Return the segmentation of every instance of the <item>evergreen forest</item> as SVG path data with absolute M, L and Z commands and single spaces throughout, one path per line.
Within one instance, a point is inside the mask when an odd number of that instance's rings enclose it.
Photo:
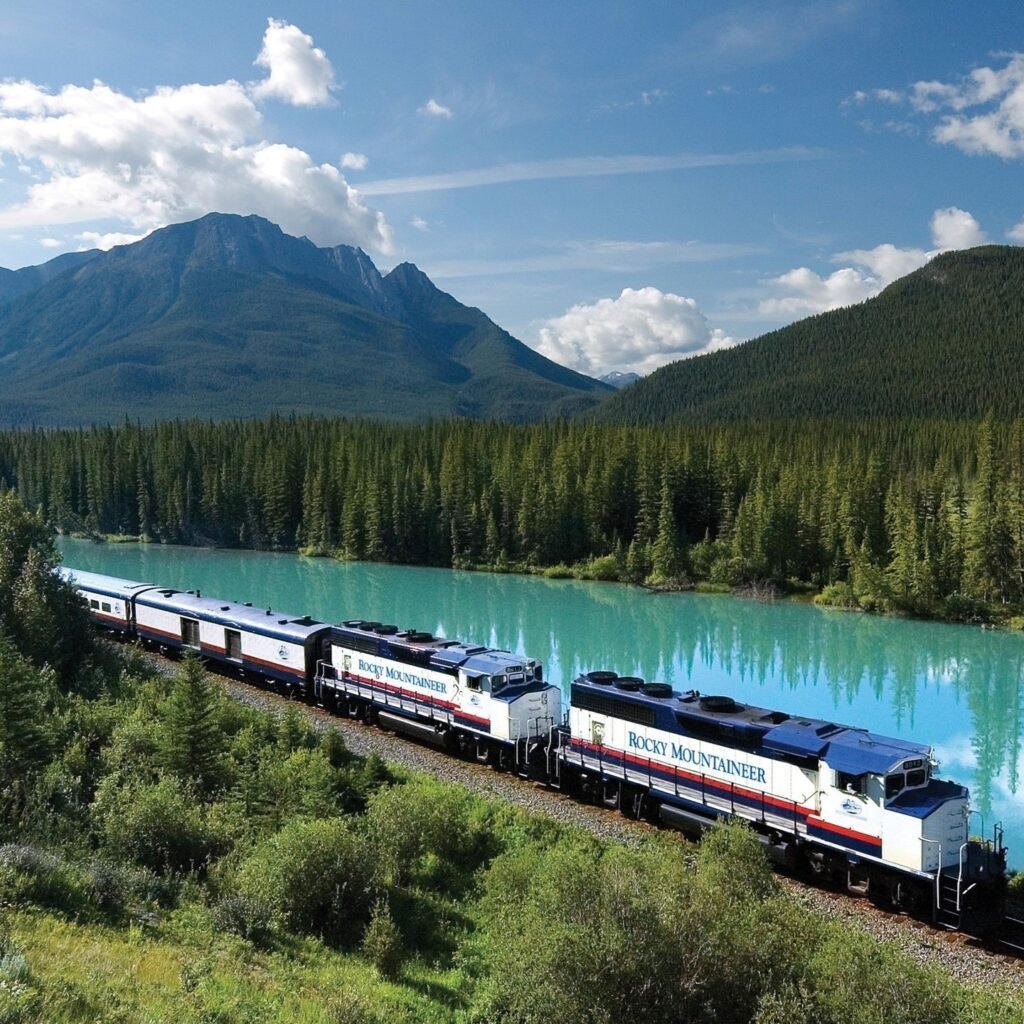
M 1003 422 L 990 416 L 980 422 L 810 421 L 647 428 L 560 421 L 528 426 L 453 420 L 414 425 L 306 418 L 216 423 L 198 421 L 0 434 L 0 487 L 15 488 L 26 503 L 61 529 L 115 538 L 298 551 L 312 555 L 622 580 L 654 586 L 816 592 L 820 602 L 846 607 L 971 621 L 1012 620 L 1024 606 L 1024 421 Z

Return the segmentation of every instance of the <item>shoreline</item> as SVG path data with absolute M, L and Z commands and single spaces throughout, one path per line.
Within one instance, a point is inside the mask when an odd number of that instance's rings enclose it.
M 738 586 L 685 579 L 676 582 L 652 583 L 588 571 L 586 567 L 603 562 L 606 567 L 613 556 L 596 556 L 587 562 L 570 565 L 562 563 L 544 567 L 518 563 L 469 563 L 449 566 L 360 559 L 352 560 L 327 552 L 296 548 L 282 549 L 219 546 L 214 544 L 174 544 L 139 536 L 115 534 L 95 534 L 57 529 L 56 534 L 73 540 L 89 541 L 95 544 L 132 545 L 217 551 L 243 551 L 341 562 L 356 561 L 373 564 L 460 571 L 484 574 L 530 577 L 541 579 L 614 584 L 643 590 L 653 595 L 686 593 L 708 596 L 726 596 L 764 604 L 787 603 L 813 606 L 821 611 L 868 615 L 885 619 L 927 622 L 1012 633 L 1024 633 L 1024 616 L 1014 615 L 1012 609 L 989 609 L 992 619 L 973 621 L 933 614 L 916 614 L 902 610 L 882 610 L 818 600 L 828 588 L 792 581 L 789 590 L 771 580 Z

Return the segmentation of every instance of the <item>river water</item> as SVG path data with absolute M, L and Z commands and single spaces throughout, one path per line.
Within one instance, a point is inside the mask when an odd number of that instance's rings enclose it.
M 934 745 L 944 776 L 969 786 L 988 833 L 996 820 L 1004 822 L 1012 866 L 1024 868 L 1024 757 L 1021 747 L 1024 635 L 831 611 L 789 602 L 765 604 L 729 596 L 651 593 L 630 586 L 304 558 L 295 555 L 132 544 L 111 545 L 61 538 L 60 546 L 68 566 L 178 588 L 333 621 L 354 618 L 373 619 L 523 653 L 543 662 L 548 679 L 565 687 L 580 670 L 604 668 L 732 697 L 778 710 L 830 719 Z

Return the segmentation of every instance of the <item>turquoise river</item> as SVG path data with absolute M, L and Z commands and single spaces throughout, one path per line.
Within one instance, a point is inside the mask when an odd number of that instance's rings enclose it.
M 932 744 L 943 775 L 969 786 L 988 833 L 996 820 L 1004 822 L 1011 864 L 1024 869 L 1024 758 L 1021 747 L 1024 635 L 974 628 L 834 612 L 792 602 L 762 603 L 725 596 L 652 593 L 628 586 L 304 558 L 295 555 L 128 544 L 110 545 L 61 538 L 60 546 L 68 566 L 268 606 L 333 622 L 360 616 L 525 653 L 542 661 L 549 679 L 566 687 L 578 671 L 602 667 L 779 709 L 819 717 Z

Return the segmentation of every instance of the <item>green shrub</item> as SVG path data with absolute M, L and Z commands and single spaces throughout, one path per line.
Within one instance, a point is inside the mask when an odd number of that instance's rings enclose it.
M 615 581 L 621 578 L 624 568 L 614 554 L 591 558 L 579 565 L 577 575 L 584 579 L 602 581 Z
M 379 790 L 371 797 L 365 817 L 366 833 L 372 843 L 375 858 L 390 883 L 398 886 L 409 880 L 431 888 L 457 892 L 470 880 L 473 873 L 496 849 L 495 838 L 489 825 L 489 807 L 462 787 L 419 776 L 402 785 Z
M 391 915 L 387 902 L 382 900 L 376 903 L 362 941 L 362 952 L 384 979 L 393 979 L 398 976 L 401 966 L 402 953 L 400 932 Z
M 575 577 L 576 573 L 572 567 L 563 563 L 545 567 L 540 573 L 544 578 L 551 579 L 570 579 Z
M 79 871 L 63 859 L 37 847 L 25 844 L 8 844 L 0 848 L 0 899 L 16 904 L 33 904 L 54 909 L 67 914 L 80 913 L 88 909 L 90 900 L 86 884 Z
M 814 603 L 819 606 L 853 610 L 860 607 L 854 594 L 853 589 L 848 582 L 840 581 L 825 586 L 819 594 L 814 597 Z
M 213 924 L 220 931 L 230 932 L 256 943 L 264 942 L 269 935 L 271 928 L 271 908 L 259 898 L 246 893 L 228 893 L 213 908 Z
M 161 872 L 204 871 L 228 846 L 227 838 L 212 826 L 207 812 L 176 777 L 165 777 L 154 783 L 135 785 L 122 783 L 118 777 L 110 776 L 99 787 L 93 810 L 105 847 L 115 856 Z
M 369 916 L 378 888 L 372 865 L 373 861 L 365 843 L 344 818 L 312 821 L 295 820 L 263 843 L 240 865 L 236 880 L 236 892 L 267 908 L 275 924 L 292 931 L 316 934 L 336 943 L 350 943 L 356 940 Z

